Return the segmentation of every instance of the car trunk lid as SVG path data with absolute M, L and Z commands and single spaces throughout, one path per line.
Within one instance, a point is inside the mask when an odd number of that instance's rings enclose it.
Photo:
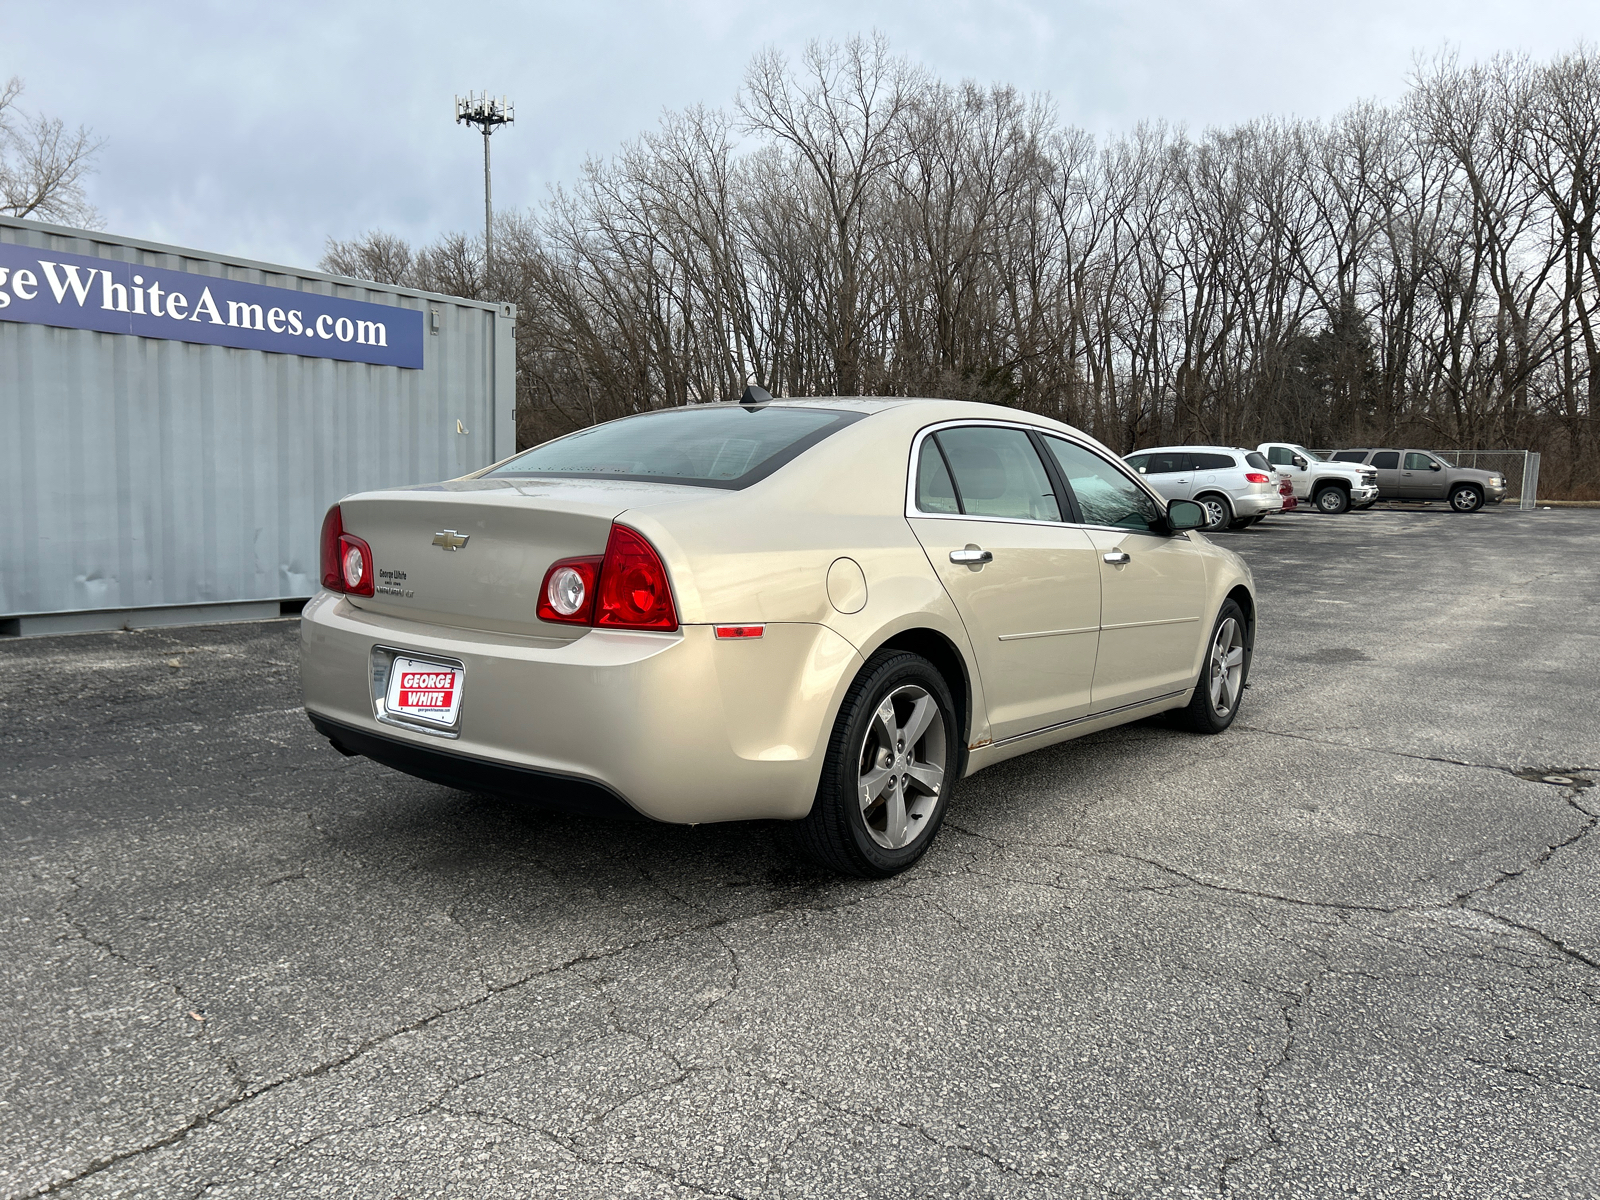
M 432 624 L 570 640 L 585 634 L 586 628 L 541 622 L 536 615 L 539 590 L 550 564 L 562 558 L 604 554 L 612 521 L 625 510 L 658 507 L 695 498 L 700 489 L 676 485 L 561 479 L 478 479 L 359 494 L 340 503 L 344 530 L 367 541 L 373 552 L 375 595 L 348 599 L 365 610 Z

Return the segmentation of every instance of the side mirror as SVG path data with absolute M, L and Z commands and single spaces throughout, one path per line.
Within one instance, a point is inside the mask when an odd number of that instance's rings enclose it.
M 1297 469 L 1304 470 L 1309 466 L 1308 461 L 1302 457 L 1297 455 L 1292 458 L 1293 465 Z
M 1191 501 L 1181 500 L 1170 501 L 1167 512 L 1169 528 L 1175 532 L 1203 527 L 1207 521 L 1206 510 L 1200 505 Z
M 1439 471 L 1443 469 L 1440 464 L 1436 462 L 1430 462 L 1430 470 L 1435 471 Z

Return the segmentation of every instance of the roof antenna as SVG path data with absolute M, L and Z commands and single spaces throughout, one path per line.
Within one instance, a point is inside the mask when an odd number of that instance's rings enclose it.
M 749 385 L 745 390 L 739 404 L 748 407 L 754 407 L 767 404 L 773 400 L 769 392 L 762 388 L 754 385 Z

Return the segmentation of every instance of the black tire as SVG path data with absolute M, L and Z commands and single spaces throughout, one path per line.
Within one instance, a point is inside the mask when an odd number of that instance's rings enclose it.
M 1200 505 L 1207 512 L 1207 523 L 1201 527 L 1203 532 L 1213 532 L 1232 527 L 1234 513 L 1230 501 L 1224 496 L 1217 493 L 1206 493 L 1196 498 L 1194 502 Z
M 1349 510 L 1350 504 L 1349 494 L 1339 487 L 1329 486 L 1318 491 L 1312 500 L 1319 512 L 1330 515 L 1339 515 Z
M 1464 484 L 1453 488 L 1449 495 L 1449 502 L 1453 511 L 1466 513 L 1480 510 L 1484 503 L 1484 497 L 1482 491 L 1474 485 Z
M 850 687 L 831 733 L 818 790 L 810 813 L 794 825 L 797 847 L 816 863 L 840 873 L 871 878 L 886 878 L 905 870 L 919 859 L 934 839 L 965 761 L 965 747 L 955 704 L 944 678 L 928 660 L 906 651 L 884 650 L 871 657 Z M 914 817 L 902 800 L 901 811 L 918 826 L 910 840 L 897 848 L 879 843 L 885 832 L 868 826 L 879 818 L 876 806 L 869 818 L 858 798 L 865 759 L 883 727 L 876 723 L 877 712 L 886 700 L 902 698 L 919 690 L 931 698 L 939 711 L 906 753 L 908 763 L 912 753 L 930 747 L 937 726 L 943 749 L 943 775 L 932 797 L 919 788 L 918 801 L 926 810 Z M 903 797 L 918 785 L 907 775 L 897 784 Z
M 1253 651 L 1253 634 L 1238 603 L 1230 598 L 1221 607 L 1208 639 L 1200 676 L 1189 704 L 1174 715 L 1177 724 L 1194 732 L 1204 734 L 1220 734 L 1232 724 L 1241 706 Z M 1232 630 L 1237 636 L 1227 638 L 1231 648 L 1235 643 L 1242 653 L 1238 661 L 1238 674 L 1223 691 L 1225 697 L 1232 693 L 1226 704 L 1218 705 L 1212 683 L 1216 675 L 1216 651 L 1228 621 L 1233 622 Z

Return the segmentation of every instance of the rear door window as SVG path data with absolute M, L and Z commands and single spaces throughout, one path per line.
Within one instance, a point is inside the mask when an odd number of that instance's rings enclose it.
M 1164 528 L 1165 519 L 1163 507 L 1124 472 L 1085 448 L 1053 436 L 1045 436 L 1044 440 L 1072 491 L 1083 522 L 1089 524 L 1151 531 Z
M 959 514 L 961 510 L 945 459 L 935 439 L 929 438 L 922 443 L 917 480 L 916 508 L 921 512 L 940 514 Z
M 1398 469 L 1399 461 L 1399 452 L 1393 451 L 1385 451 L 1374 454 L 1371 465 L 1375 468 L 1387 470 Z
M 942 430 L 932 437 L 925 441 L 936 441 L 953 479 L 955 497 L 962 513 L 971 516 L 1043 521 L 1061 521 L 1061 513 L 1054 489 L 1030 437 L 1023 430 L 989 426 L 969 426 Z
M 613 478 L 738 489 L 762 479 L 828 436 L 862 418 L 864 414 L 814 408 L 722 404 L 670 409 L 607 422 L 532 448 L 487 473 L 492 476 Z
M 1190 455 L 1182 452 L 1161 452 L 1149 454 L 1146 475 L 1181 473 L 1192 469 Z

